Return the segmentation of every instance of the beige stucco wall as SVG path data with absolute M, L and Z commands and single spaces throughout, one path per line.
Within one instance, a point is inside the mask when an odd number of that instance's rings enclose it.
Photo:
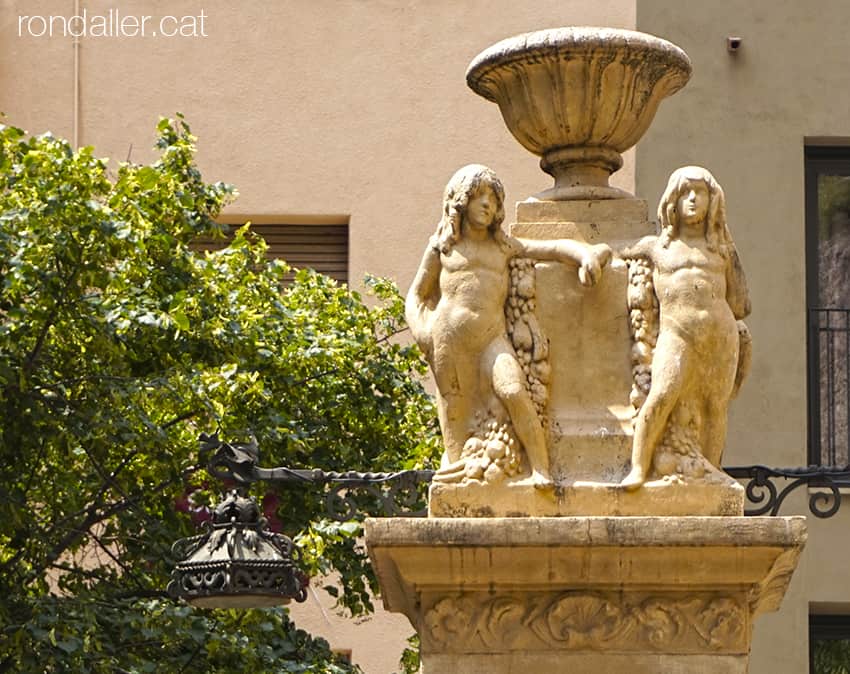
M 753 334 L 755 353 L 752 373 L 732 411 L 725 465 L 757 463 L 793 466 L 806 465 L 806 361 L 805 300 L 804 138 L 812 136 L 850 137 L 850 91 L 847 86 L 850 58 L 846 45 L 850 14 L 844 0 L 823 0 L 815 8 L 792 0 L 764 2 L 725 0 L 681 5 L 675 12 L 665 0 L 637 0 L 637 27 L 677 42 L 691 57 L 695 73 L 690 84 L 663 107 L 637 153 L 637 190 L 655 204 L 671 171 L 682 164 L 697 163 L 711 169 L 726 190 L 729 223 L 748 274 L 754 310 L 748 322 Z M 792 673 L 806 672 L 808 603 L 817 601 L 850 607 L 850 585 L 847 581 L 846 511 L 824 522 L 810 517 L 810 538 L 806 555 L 780 613 L 765 618 L 757 625 L 751 672 Z M 742 48 L 735 55 L 726 51 L 726 36 L 742 36 Z M 806 512 L 802 494 L 783 513 Z
M 539 170 L 536 159 L 517 144 L 502 123 L 497 107 L 472 93 L 465 85 L 465 67 L 478 52 L 501 38 L 528 30 L 569 23 L 634 26 L 634 4 L 625 0 L 515 2 L 486 0 L 469 1 L 321 0 L 312 1 L 248 0 L 238 3 L 215 0 L 80 0 L 80 6 L 93 15 L 119 6 L 122 15 L 151 15 L 150 27 L 163 16 L 204 15 L 206 37 L 82 38 L 80 46 L 80 141 L 115 159 L 148 160 L 157 116 L 183 111 L 199 139 L 199 162 L 206 177 L 236 183 L 242 195 L 230 214 L 285 216 L 350 216 L 352 280 L 367 272 L 393 276 L 405 287 L 415 270 L 422 247 L 439 217 L 442 189 L 453 171 L 470 161 L 489 164 L 505 179 L 509 203 L 551 185 L 551 179 Z M 71 135 L 74 49 L 71 38 L 16 37 L 18 15 L 74 14 L 74 0 L 3 0 L 0 18 L 0 107 L 13 122 L 35 132 L 48 129 Z M 630 163 L 617 178 L 627 188 L 633 181 Z

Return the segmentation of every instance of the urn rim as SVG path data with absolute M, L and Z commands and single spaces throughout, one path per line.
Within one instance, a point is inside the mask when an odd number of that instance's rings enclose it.
M 646 33 L 627 29 L 587 26 L 567 26 L 527 32 L 503 39 L 480 52 L 469 64 L 466 74 L 467 85 L 475 92 L 490 101 L 499 102 L 482 80 L 495 69 L 524 61 L 533 62 L 539 59 L 554 56 L 562 57 L 570 54 L 614 52 L 621 49 L 626 49 L 637 54 L 643 53 L 664 60 L 673 75 L 667 95 L 671 95 L 683 87 L 691 77 L 692 67 L 689 57 L 680 47 L 662 38 Z

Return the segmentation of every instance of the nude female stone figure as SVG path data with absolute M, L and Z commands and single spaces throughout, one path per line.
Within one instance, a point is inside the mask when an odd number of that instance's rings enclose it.
M 628 490 L 637 489 L 646 481 L 656 449 L 677 407 L 698 430 L 698 444 L 703 456 L 715 467 L 719 467 L 726 436 L 728 404 L 744 376 L 743 370 L 749 359 L 740 357 L 741 342 L 738 320 L 748 315 L 751 308 L 745 276 L 726 222 L 724 193 L 714 178 L 705 168 L 689 166 L 679 169 L 672 174 L 659 206 L 660 235 L 646 237 L 622 254 L 625 258 L 649 258 L 653 269 L 653 285 L 659 304 L 659 333 L 652 360 L 650 391 L 637 416 L 633 441 L 631 471 L 620 484 Z
M 523 240 L 506 235 L 500 227 L 504 217 L 504 187 L 491 169 L 480 165 L 469 165 L 454 173 L 444 192 L 443 216 L 426 249 L 406 301 L 406 317 L 414 337 L 431 366 L 438 390 L 438 411 L 446 452 L 437 480 L 457 475 L 464 444 L 474 431 L 476 423 L 485 418 L 495 399 L 502 405 L 529 459 L 534 485 L 551 484 L 546 436 L 524 383 L 525 377 L 506 332 L 504 306 L 508 291 L 510 258 L 517 257 L 562 261 L 578 265 L 580 282 L 593 286 L 612 253 L 606 245 L 591 246 L 574 240 Z

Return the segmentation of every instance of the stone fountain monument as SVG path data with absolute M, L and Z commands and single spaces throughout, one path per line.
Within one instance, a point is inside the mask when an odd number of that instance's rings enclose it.
M 778 608 L 805 540 L 805 518 L 744 518 L 744 489 L 720 469 L 728 406 L 749 371 L 751 340 L 743 320 L 750 310 L 746 279 L 727 223 L 724 191 L 706 168 L 686 167 L 674 171 L 658 207 L 658 228 L 649 220 L 646 202 L 608 184 L 608 179 L 649 126 L 661 101 L 685 85 L 692 70 L 685 52 L 666 41 L 638 32 L 597 28 L 559 28 L 509 38 L 484 51 L 470 63 L 466 81 L 476 93 L 498 104 L 509 130 L 555 180 L 555 185 L 519 203 L 509 233 L 503 232 L 504 188 L 491 169 L 474 164 L 459 169 L 445 188 L 442 217 L 428 243 L 406 302 L 409 326 L 434 373 L 445 455 L 429 492 L 429 518 L 367 521 L 367 541 L 388 609 L 405 613 L 421 636 L 422 672 L 483 673 L 524 671 L 605 672 L 746 672 L 754 616 Z

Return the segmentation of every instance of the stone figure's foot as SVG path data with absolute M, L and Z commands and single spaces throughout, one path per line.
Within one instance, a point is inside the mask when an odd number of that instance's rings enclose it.
M 629 474 L 620 482 L 620 487 L 624 488 L 627 491 L 634 491 L 643 485 L 646 480 L 645 475 L 638 469 L 633 468 Z
M 535 489 L 542 490 L 550 490 L 554 489 L 554 484 L 549 474 L 538 470 L 533 470 L 531 475 L 530 482 Z
M 434 482 L 443 483 L 454 483 L 459 482 L 465 477 L 466 467 L 466 462 L 463 458 L 452 463 L 443 466 L 436 472 L 432 478 Z

